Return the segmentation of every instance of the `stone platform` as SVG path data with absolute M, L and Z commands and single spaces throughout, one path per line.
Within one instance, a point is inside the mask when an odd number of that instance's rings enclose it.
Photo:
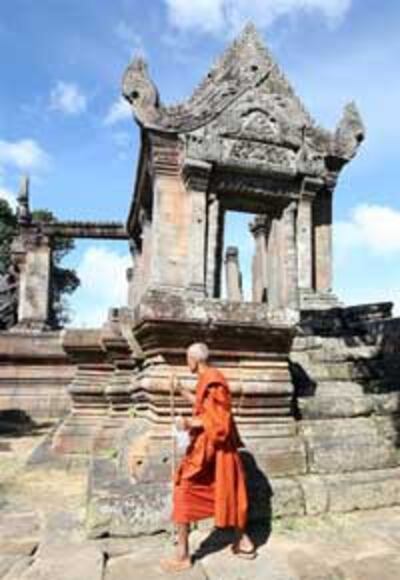
M 79 470 L 27 468 L 25 461 L 39 441 L 37 437 L 26 436 L 0 436 L 0 580 L 159 580 L 171 577 L 160 570 L 159 560 L 174 551 L 172 537 L 168 532 L 145 537 L 129 538 L 122 537 L 91 539 L 86 538 L 84 511 L 85 501 L 85 473 Z M 329 514 L 311 517 L 289 517 L 284 520 L 272 522 L 272 529 L 265 525 L 252 527 L 251 534 L 258 548 L 258 558 L 250 562 L 237 559 L 229 552 L 230 534 L 217 532 L 205 524 L 193 530 L 190 539 L 191 550 L 195 560 L 192 570 L 179 576 L 188 580 L 263 580 L 267 578 L 275 580 L 397 580 L 399 567 L 400 531 L 400 507 L 367 511 L 360 510 L 351 514 Z
M 36 331 L 27 329 L 23 330 L 14 329 L 10 331 L 0 331 L 0 411 L 19 411 L 34 420 L 40 420 L 48 418 L 59 418 L 67 413 L 70 407 L 70 400 L 68 395 L 67 388 L 75 373 L 76 366 L 69 358 L 62 345 L 63 331 Z

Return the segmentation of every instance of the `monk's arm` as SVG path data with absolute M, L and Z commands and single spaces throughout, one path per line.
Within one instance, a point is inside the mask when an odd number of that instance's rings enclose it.
M 196 418 L 200 420 L 208 436 L 216 443 L 223 443 L 229 435 L 231 431 L 231 417 L 230 404 L 225 389 L 220 385 L 214 384 L 209 388 L 203 404 L 203 412 Z

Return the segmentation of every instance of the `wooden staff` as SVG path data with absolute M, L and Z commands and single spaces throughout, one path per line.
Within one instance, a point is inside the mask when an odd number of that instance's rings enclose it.
M 172 373 L 170 384 L 170 407 L 171 429 L 171 476 L 173 482 L 176 468 L 176 438 L 173 431 L 175 424 L 175 395 L 176 379 L 176 375 Z
M 175 394 L 176 380 L 176 376 L 174 373 L 171 375 L 170 386 L 170 408 L 171 430 L 171 471 L 172 489 L 174 485 L 175 474 L 177 461 L 176 458 L 177 453 L 176 444 L 176 439 L 174 431 L 175 421 Z M 172 536 L 172 540 L 174 545 L 176 544 L 177 536 L 177 532 L 175 524 L 173 524 Z

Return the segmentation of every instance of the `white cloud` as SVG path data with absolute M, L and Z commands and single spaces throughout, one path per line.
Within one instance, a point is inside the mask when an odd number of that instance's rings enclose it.
M 349 249 L 361 247 L 377 255 L 391 255 L 400 252 L 400 212 L 390 207 L 386 206 L 367 204 L 360 204 L 353 209 L 351 213 L 351 219 L 347 221 L 337 222 L 334 227 L 335 246 L 344 257 Z
M 87 107 L 87 98 L 78 86 L 73 83 L 67 83 L 62 81 L 58 81 L 51 91 L 50 94 L 50 109 L 61 112 L 68 115 L 76 115 L 85 111 Z
M 313 12 L 321 14 L 330 24 L 335 24 L 343 17 L 350 7 L 353 0 L 224 0 L 165 0 L 170 21 L 176 27 L 183 30 L 188 29 L 211 33 L 236 32 L 249 20 L 253 21 L 261 28 L 267 28 L 280 17 L 302 12 Z
M 17 167 L 19 169 L 25 170 L 42 169 L 47 167 L 49 162 L 49 156 L 35 140 L 29 139 L 23 139 L 16 142 L 0 140 L 0 164 Z
M 0 186 L 0 199 L 3 199 L 7 201 L 13 210 L 17 209 L 16 208 L 16 198 L 14 194 L 12 192 L 5 188 Z
M 128 119 L 132 119 L 132 114 L 131 109 L 128 102 L 121 97 L 111 105 L 107 113 L 104 121 L 105 125 L 110 126 L 120 122 Z
M 108 248 L 96 246 L 90 246 L 85 252 L 76 270 L 82 284 L 71 299 L 71 308 L 72 312 L 70 326 L 101 326 L 106 319 L 109 308 L 127 305 L 127 292 L 126 269 L 132 265 L 132 260 L 130 254 L 122 255 Z
M 225 4 L 225 0 L 192 0 L 189 2 L 186 0 L 165 0 L 167 5 L 168 13 L 171 23 L 178 28 L 183 29 L 190 29 L 197 28 L 205 32 L 218 32 L 224 26 L 224 13 L 223 9 Z

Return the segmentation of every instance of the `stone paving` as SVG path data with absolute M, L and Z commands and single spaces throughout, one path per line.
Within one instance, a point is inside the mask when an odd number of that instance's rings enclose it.
M 0 454 L 0 580 L 149 580 L 170 577 L 159 568 L 159 559 L 173 551 L 172 537 L 166 534 L 137 538 L 105 538 L 98 540 L 87 540 L 84 529 L 85 475 L 81 470 L 41 469 L 28 470 L 25 465 L 25 460 L 31 448 L 37 444 L 37 438 L 22 437 L 13 439 L 1 439 Z M 193 569 L 175 576 L 189 580 L 256 579 L 281 580 L 399 580 L 400 574 L 400 507 L 342 515 L 274 521 L 271 535 L 260 529 L 252 530 L 258 546 L 258 557 L 253 561 L 240 560 L 230 552 L 228 535 L 202 526 L 191 533 L 191 546 L 195 561 Z

